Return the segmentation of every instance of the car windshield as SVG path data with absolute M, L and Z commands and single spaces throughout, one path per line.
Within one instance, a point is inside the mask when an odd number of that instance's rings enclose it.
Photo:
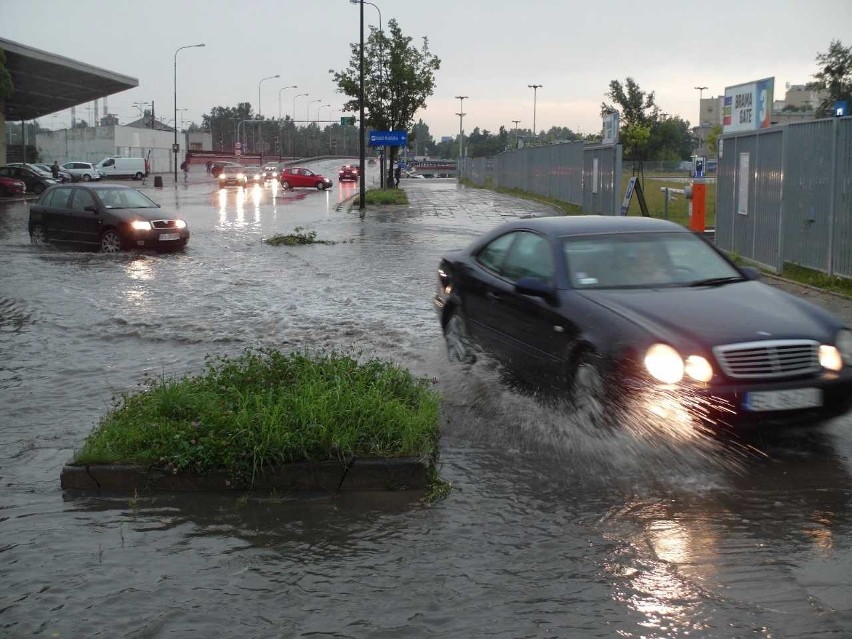
M 240 166 L 225 166 L 222 171 L 223 173 L 234 174 L 238 174 L 244 172 L 244 168 Z
M 655 288 L 665 286 L 691 286 L 705 284 L 716 284 L 745 279 L 738 271 L 702 240 L 691 233 L 675 232 L 652 233 L 612 234 L 562 238 L 563 248 L 572 288 L 585 289 L 628 288 Z
M 107 189 L 99 190 L 98 194 L 106 209 L 128 209 L 151 208 L 157 208 L 157 204 L 140 192 L 134 189 L 128 188 L 124 189 Z
M 261 167 L 259 166 L 249 166 L 244 169 L 248 173 L 257 173 L 261 172 Z

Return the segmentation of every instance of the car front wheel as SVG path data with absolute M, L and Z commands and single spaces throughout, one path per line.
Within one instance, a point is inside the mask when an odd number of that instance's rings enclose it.
M 603 378 L 597 357 L 590 353 L 585 353 L 581 355 L 574 373 L 571 394 L 572 403 L 574 408 L 574 414 L 579 425 L 587 425 L 594 430 L 602 428 L 606 425 L 606 391 Z
M 82 177 L 83 181 L 87 182 L 91 181 L 92 177 L 88 174 L 84 174 Z
M 137 172 L 134 177 L 135 180 L 139 180 L 143 179 L 144 176 L 143 173 L 139 172 Z
M 103 253 L 118 253 L 121 249 L 121 238 L 115 230 L 110 229 L 101 234 L 100 247 L 100 251 Z
M 40 245 L 46 243 L 46 234 L 44 226 L 40 224 L 35 224 L 30 228 L 30 233 L 31 243 L 35 245 Z
M 471 341 L 469 337 L 463 316 L 458 312 L 453 312 L 447 322 L 444 333 L 447 350 L 448 359 L 453 362 L 466 364 L 470 364 L 474 362 L 475 358 Z
M 321 190 L 319 191 L 325 190 L 326 186 L 324 182 L 318 182 L 316 185 L 317 190 Z
M 285 180 L 282 180 L 281 183 L 282 188 L 285 189 L 291 189 L 289 181 Z

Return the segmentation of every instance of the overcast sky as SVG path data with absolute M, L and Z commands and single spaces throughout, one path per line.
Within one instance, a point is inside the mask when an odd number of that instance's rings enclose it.
M 498 0 L 375 0 L 384 25 L 394 17 L 404 33 L 418 42 L 426 35 L 431 52 L 441 59 L 434 94 L 419 113 L 435 138 L 459 133 L 459 95 L 464 95 L 465 132 L 477 127 L 495 132 L 502 126 L 533 127 L 533 84 L 538 84 L 535 123 L 538 130 L 562 125 L 586 133 L 600 130 L 600 104 L 611 80 L 632 76 L 643 90 L 654 91 L 660 110 L 697 124 L 699 92 L 693 87 L 706 86 L 704 98 L 724 93 L 724 87 L 775 76 L 776 99 L 783 99 L 785 83 L 800 84 L 812 80 L 817 52 L 826 52 L 832 38 L 852 46 L 852 0 L 742 0 L 735 2 L 530 0 L 521 3 Z M 359 8 L 347 0 L 148 0 L 144 2 L 73 0 L 69 2 L 0 0 L 0 37 L 139 79 L 139 88 L 108 97 L 109 110 L 124 123 L 139 117 L 132 103 L 155 101 L 158 118 L 173 118 L 173 67 L 176 48 L 203 42 L 206 48 L 181 50 L 177 58 L 177 101 L 185 122 L 200 120 L 213 106 L 231 106 L 247 101 L 257 110 L 259 80 L 279 73 L 281 78 L 262 82 L 261 113 L 266 116 L 290 115 L 295 107 L 295 119 L 316 118 L 320 105 L 322 119 L 338 119 L 344 97 L 336 92 L 328 69 L 341 70 L 348 65 L 351 44 L 359 39 Z M 41 119 L 41 125 L 56 129 L 69 124 L 70 111 Z M 365 5 L 365 23 L 378 26 L 379 13 L 374 6 Z M 86 105 L 77 108 L 77 118 L 89 119 Z

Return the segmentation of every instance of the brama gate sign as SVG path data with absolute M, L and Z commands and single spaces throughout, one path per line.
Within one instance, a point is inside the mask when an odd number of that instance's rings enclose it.
M 726 87 L 723 106 L 723 133 L 730 133 L 759 130 L 770 126 L 774 91 L 774 78 L 767 78 L 754 82 Z

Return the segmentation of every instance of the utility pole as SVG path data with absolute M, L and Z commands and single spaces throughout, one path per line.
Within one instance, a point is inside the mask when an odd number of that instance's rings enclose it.
M 515 125 L 515 139 L 516 145 L 515 147 L 517 150 L 518 146 L 518 125 L 520 122 L 520 120 L 512 120 L 512 121 Z
M 466 115 L 463 111 L 463 101 L 469 97 L 467 96 L 454 96 L 460 100 L 460 112 L 456 113 L 460 118 L 459 150 L 459 162 L 458 171 L 460 171 L 464 155 L 463 150 L 463 119 L 464 115 Z
M 532 84 L 527 87 L 534 89 L 534 99 L 533 122 L 533 126 L 532 131 L 534 140 L 537 136 L 536 125 L 536 115 L 537 93 L 537 89 L 542 87 L 544 85 L 536 84 Z

